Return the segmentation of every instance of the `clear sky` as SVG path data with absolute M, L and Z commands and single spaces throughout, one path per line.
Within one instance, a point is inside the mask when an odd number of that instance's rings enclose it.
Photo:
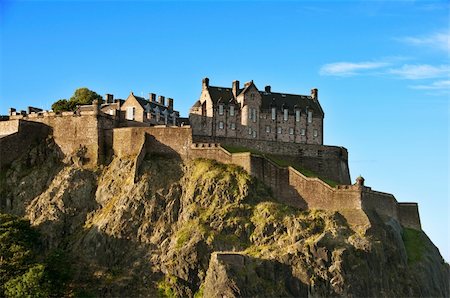
M 87 87 L 100 94 L 113 93 L 116 98 L 126 98 L 130 91 L 145 96 L 152 92 L 174 98 L 176 107 L 184 117 L 200 94 L 202 77 L 209 77 L 211 85 L 228 86 L 236 79 L 242 82 L 253 80 L 259 89 L 269 84 L 275 92 L 306 94 L 314 87 L 319 88 L 319 98 L 325 113 L 325 144 L 345 146 L 348 150 L 352 179 L 361 174 L 373 189 L 394 194 L 398 201 L 418 201 L 423 228 L 440 250 L 446 260 L 450 261 L 449 228 L 449 121 L 450 70 L 449 55 L 449 1 L 287 1 L 228 1 L 224 2 L 200 1 L 6 1 L 0 3 L 0 114 L 6 114 L 9 107 L 25 110 L 28 105 L 49 108 L 57 99 L 70 97 L 76 88 Z

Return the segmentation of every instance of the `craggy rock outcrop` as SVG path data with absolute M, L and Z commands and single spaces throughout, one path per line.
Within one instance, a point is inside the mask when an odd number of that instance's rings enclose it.
M 75 158 L 65 158 L 65 165 L 51 139 L 12 164 L 5 174 L 0 175 L 0 211 L 26 216 L 40 230 L 49 253 L 55 249 L 63 250 L 70 259 L 72 278 L 66 293 L 104 297 L 131 296 L 230 297 L 290 297 L 358 296 L 371 297 L 426 296 L 449 296 L 449 266 L 443 260 L 437 249 L 423 232 L 404 228 L 394 220 L 385 223 L 376 213 L 367 214 L 371 222 L 369 230 L 349 226 L 342 214 L 317 210 L 302 211 L 278 203 L 268 188 L 238 167 L 205 160 L 195 160 L 184 163 L 177 158 L 153 155 L 146 156 L 135 179 L 135 160 L 114 158 L 109 165 L 96 168 L 86 168 Z

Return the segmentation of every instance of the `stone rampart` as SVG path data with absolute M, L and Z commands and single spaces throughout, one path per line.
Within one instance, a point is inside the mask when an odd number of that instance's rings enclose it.
M 193 136 L 194 143 L 218 143 L 231 146 L 249 148 L 265 154 L 282 155 L 284 159 L 292 163 L 299 165 L 316 173 L 321 176 L 335 181 L 341 184 L 349 184 L 351 183 L 348 165 L 348 153 L 346 149 L 342 147 L 320 145 L 292 143 L 272 141 L 222 137 Z
M 56 113 L 52 112 L 33 113 L 26 115 L 13 115 L 9 117 L 10 121 L 4 121 L 0 122 L 0 129 L 2 129 L 2 125 L 7 126 L 2 122 L 19 121 L 25 121 L 31 123 L 40 123 L 50 128 L 53 137 L 55 142 L 60 148 L 62 153 L 66 156 L 71 156 L 83 146 L 87 149 L 84 158 L 85 162 L 89 165 L 94 166 L 102 162 L 107 152 L 107 147 L 112 145 L 111 136 L 107 137 L 107 132 L 113 128 L 116 120 L 106 115 L 99 114 L 95 111 L 83 111 L 79 113 L 69 112 Z
M 26 152 L 33 146 L 45 141 L 46 137 L 51 134 L 52 129 L 46 125 L 29 121 L 19 120 L 0 121 L 0 168 L 3 168 L 7 166 L 16 159 Z
M 398 203 L 398 214 L 400 221 L 404 227 L 410 228 L 418 230 L 421 230 L 421 225 L 419 213 L 418 208 L 418 204 L 416 203 L 408 203 L 404 202 L 406 203 Z

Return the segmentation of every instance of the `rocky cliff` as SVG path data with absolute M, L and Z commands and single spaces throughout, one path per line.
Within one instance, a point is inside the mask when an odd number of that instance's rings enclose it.
M 369 215 L 371 226 L 363 229 L 350 226 L 340 214 L 318 210 L 300 211 L 278 203 L 266 186 L 251 177 L 239 167 L 221 164 L 208 160 L 193 160 L 188 162 L 159 155 L 148 155 L 137 170 L 134 159 L 113 159 L 109 165 L 95 168 L 84 168 L 81 156 L 76 154 L 62 161 L 57 146 L 49 139 L 14 162 L 0 176 L 0 211 L 26 217 L 40 233 L 43 254 L 50 254 L 56 250 L 64 252 L 65 264 L 70 264 L 70 281 L 65 284 L 65 295 L 109 297 L 125 296 L 212 297 L 288 297 L 358 296 L 373 297 L 449 296 L 449 266 L 443 260 L 437 249 L 423 232 L 403 228 L 394 220 L 384 222 L 374 213 Z

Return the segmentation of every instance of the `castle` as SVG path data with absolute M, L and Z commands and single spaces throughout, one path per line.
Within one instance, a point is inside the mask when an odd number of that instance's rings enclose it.
M 417 203 L 398 203 L 393 195 L 376 191 L 366 186 L 363 178 L 359 176 L 355 184 L 351 184 L 348 166 L 348 152 L 344 147 L 323 145 L 323 112 L 318 99 L 318 89 L 313 89 L 310 96 L 273 93 L 268 85 L 264 91 L 259 91 L 253 82 L 246 83 L 241 90 L 238 81 L 233 82 L 232 88 L 215 87 L 209 86 L 209 80 L 204 78 L 200 99 L 192 107 L 189 119 L 191 125 L 181 125 L 179 113 L 173 109 L 173 100 L 169 99 L 166 106 L 163 96 L 156 102 L 155 95 L 150 94 L 149 101 L 130 93 L 127 100 L 114 100 L 112 95 L 106 94 L 104 104 L 95 102 L 91 105 L 81 107 L 75 112 L 54 113 L 33 109 L 28 113 L 11 111 L 9 116 L 0 117 L 0 168 L 4 169 L 32 146 L 51 135 L 66 159 L 79 153 L 82 147 L 84 167 L 94 167 L 100 164 L 107 164 L 113 157 L 133 159 L 135 170 L 134 179 L 138 179 L 138 168 L 146 154 L 162 154 L 185 160 L 196 158 L 210 158 L 220 162 L 237 164 L 271 188 L 274 195 L 281 202 L 302 209 L 321 209 L 339 211 L 352 226 L 371 226 L 368 214 L 374 212 L 385 221 L 396 220 L 405 227 L 421 229 Z M 231 146 L 248 148 L 247 152 L 233 153 L 225 149 Z M 0 206 L 8 208 L 8 198 L 0 198 Z M 288 164 L 282 164 L 275 162 L 279 156 Z M 333 180 L 334 185 L 326 181 Z
M 266 86 L 264 91 L 259 91 L 253 81 L 246 83 L 241 90 L 239 81 L 233 81 L 231 88 L 210 86 L 208 77 L 202 80 L 202 91 L 199 99 L 192 107 L 190 111 L 190 121 L 194 135 L 217 137 L 225 137 L 309 144 L 323 144 L 323 123 L 324 113 L 319 102 L 317 89 L 311 89 L 311 96 L 287 94 L 272 92 L 271 86 Z

